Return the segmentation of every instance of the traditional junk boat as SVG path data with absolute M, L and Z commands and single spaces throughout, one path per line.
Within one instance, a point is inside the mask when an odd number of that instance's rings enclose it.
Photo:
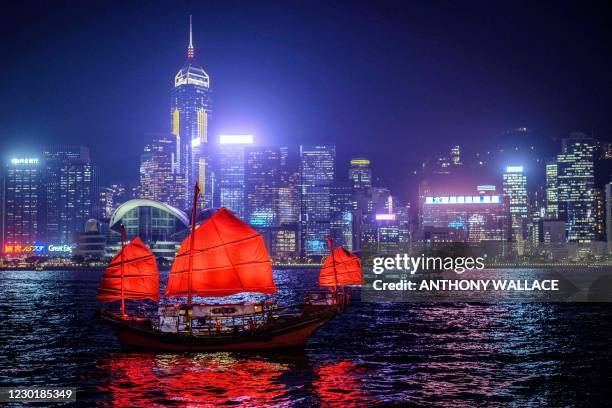
M 328 287 L 332 290 L 324 291 L 314 292 L 308 293 L 307 303 L 320 305 L 324 304 L 331 305 L 335 305 L 340 310 L 346 308 L 350 302 L 350 293 L 346 291 L 346 286 L 360 286 L 363 282 L 363 272 L 360 258 L 347 250 L 342 246 L 335 248 L 331 235 L 327 240 L 331 252 L 323 261 L 319 277 L 319 286 Z
M 143 248 L 150 253 L 138 238 L 129 243 L 112 261 L 103 278 L 98 299 L 102 301 L 122 300 L 122 314 L 102 312 L 100 317 L 112 326 L 119 339 L 125 346 L 169 351 L 214 351 L 274 349 L 303 345 L 316 329 L 334 317 L 339 310 L 338 302 L 321 302 L 309 296 L 304 304 L 278 308 L 274 302 L 218 304 L 193 304 L 193 296 L 220 297 L 249 292 L 272 294 L 276 292 L 271 261 L 261 235 L 223 207 L 200 225 L 196 226 L 197 199 L 199 191 L 196 184 L 191 221 L 191 234 L 182 242 L 170 272 L 165 292 L 165 298 L 186 297 L 186 304 L 159 305 L 157 318 L 132 318 L 125 315 L 124 299 L 157 299 L 157 283 L 151 276 L 153 269 L 149 256 L 144 254 Z M 342 284 L 347 276 L 341 269 L 349 263 L 334 263 L 337 270 L 334 288 Z M 321 277 L 322 284 L 328 285 L 328 271 L 324 265 Z M 343 260 L 346 254 L 341 247 L 332 255 Z M 335 299 L 338 290 L 329 291 Z M 121 283 L 115 279 L 122 276 Z

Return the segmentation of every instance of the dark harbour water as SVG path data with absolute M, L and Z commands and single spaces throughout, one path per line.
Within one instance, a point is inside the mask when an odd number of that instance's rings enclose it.
M 360 406 L 383 405 L 462 406 L 487 405 L 508 406 L 611 406 L 612 399 L 612 304 L 514 303 L 489 304 L 355 303 L 350 310 L 319 330 L 303 350 L 265 354 L 233 353 L 200 353 L 188 354 L 123 352 L 110 329 L 91 320 L 96 307 L 95 296 L 101 271 L 22 272 L 0 271 L 0 386 L 77 386 L 78 406 L 217 406 L 221 404 L 252 406 Z M 280 303 L 301 301 L 304 292 L 316 283 L 316 270 L 276 271 Z

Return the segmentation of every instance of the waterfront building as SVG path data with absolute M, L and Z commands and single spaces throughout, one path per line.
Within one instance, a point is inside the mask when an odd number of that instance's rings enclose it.
M 422 218 L 421 235 L 424 241 L 433 242 L 503 242 L 508 240 L 508 219 L 506 207 L 502 196 L 495 194 L 489 194 L 424 196 L 422 206 Z
M 156 256 L 168 259 L 173 258 L 177 249 L 181 242 L 188 235 L 189 219 L 184 212 L 167 204 L 147 199 L 133 199 L 124 203 L 117 208 L 111 217 L 109 227 L 111 233 L 109 245 L 116 247 L 120 240 L 120 228 L 122 223 L 125 227 L 127 239 L 130 240 L 138 236 L 142 239 Z
M 257 146 L 245 147 L 245 203 L 246 221 L 255 228 L 259 229 L 273 227 L 278 225 L 278 213 L 277 208 L 281 169 L 280 164 L 280 151 L 279 147 Z
M 299 259 L 299 236 L 296 224 L 270 228 L 263 233 L 272 259 L 276 262 L 297 262 Z
M 280 227 L 289 231 L 286 236 L 296 236 L 296 244 L 295 251 L 299 252 L 290 256 L 295 259 L 299 254 L 300 241 L 299 236 L 300 202 L 300 185 L 299 158 L 297 149 L 286 146 L 280 146 L 280 186 L 278 190 L 278 201 L 277 205 L 278 215 L 278 223 Z
M 45 147 L 43 152 L 44 164 L 45 205 L 45 224 L 47 241 L 65 244 L 72 244 L 75 233 L 82 232 L 86 221 L 97 216 L 99 192 L 96 167 L 91 163 L 89 149 L 82 146 L 69 146 L 56 145 Z
M 612 252 L 612 182 L 610 182 L 605 185 L 605 204 L 606 214 L 605 212 L 606 220 L 606 238 L 608 246 L 608 253 Z
M 353 190 L 359 190 L 366 189 L 372 187 L 372 174 L 370 166 L 370 160 L 363 158 L 355 158 L 350 160 L 349 175 L 349 179 L 352 184 Z
M 245 204 L 245 147 L 249 146 L 253 144 L 253 135 L 221 135 L 219 140 L 218 157 L 218 178 L 220 206 L 227 208 L 241 219 L 246 219 Z
M 329 234 L 331 217 L 330 188 L 334 181 L 335 167 L 335 146 L 302 146 L 300 148 L 300 173 L 301 197 L 300 230 L 301 248 L 302 256 L 309 258 L 318 258 L 326 255 L 329 251 L 327 247 L 327 238 Z
M 4 235 L 3 240 L 3 253 L 20 253 L 22 247 L 35 244 L 45 238 L 44 209 L 44 187 L 43 183 L 44 167 L 42 160 L 38 157 L 19 157 L 13 158 L 7 163 L 5 168 L 3 197 L 4 201 L 3 214 Z
M 353 187 L 348 184 L 342 184 L 336 183 L 330 187 L 330 230 L 335 246 L 343 246 L 349 251 L 353 251 Z
M 565 221 L 555 220 L 540 219 L 538 222 L 540 231 L 539 230 L 539 235 L 540 241 L 547 244 L 556 243 L 566 243 L 566 236 Z
M 606 232 L 605 227 L 605 198 L 604 191 L 598 188 L 594 188 L 594 217 L 595 241 L 605 241 Z
M 559 218 L 566 222 L 567 236 L 569 242 L 579 242 L 586 243 L 595 240 L 595 204 L 594 181 L 594 158 L 595 142 L 581 133 L 574 133 L 568 138 L 562 140 L 562 153 L 557 156 L 558 203 L 559 213 Z
M 178 169 L 185 186 L 182 208 L 186 208 L 190 202 L 188 198 L 193 190 L 194 182 L 199 181 L 203 207 L 212 207 L 214 198 L 215 182 L 212 151 L 208 135 L 212 111 L 211 82 L 208 74 L 195 58 L 195 50 L 193 44 L 192 24 L 190 16 L 189 43 L 186 62 L 176 75 L 171 93 L 171 128 L 179 147 L 178 152 Z
M 100 190 L 100 203 L 99 205 L 102 219 L 109 220 L 117 206 L 128 200 L 127 193 L 125 186 L 121 184 L 110 184 L 112 185 L 101 187 Z
M 528 204 L 527 183 L 527 179 L 522 166 L 507 166 L 505 173 L 503 175 L 503 192 L 504 196 L 508 197 L 510 215 L 511 219 L 511 237 L 512 241 L 521 241 L 525 239 L 527 231 Z
M 104 259 L 106 246 L 106 236 L 102 233 L 100 224 L 96 219 L 91 219 L 86 222 L 84 229 L 84 232 L 76 234 L 74 255 L 79 256 L 85 259 Z
M 546 217 L 553 219 L 558 218 L 558 194 L 557 171 L 557 163 L 554 161 L 546 164 Z
M 139 192 L 140 198 L 149 199 L 166 203 L 174 207 L 180 207 L 185 205 L 184 198 L 186 193 L 185 188 L 185 184 L 182 176 L 178 171 L 178 150 L 177 137 L 172 134 L 152 134 L 147 136 L 147 142 L 144 147 L 144 151 L 141 156 L 140 167 L 140 188 Z

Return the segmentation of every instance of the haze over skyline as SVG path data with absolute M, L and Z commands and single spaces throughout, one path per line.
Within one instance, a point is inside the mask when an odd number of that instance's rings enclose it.
M 575 129 L 592 133 L 601 140 L 609 140 L 612 128 L 607 109 L 612 101 L 611 60 L 608 43 L 610 10 L 604 5 L 514 3 L 505 5 L 470 2 L 458 5 L 447 2 L 404 4 L 399 2 L 338 4 L 310 3 L 306 4 L 222 2 L 169 4 L 164 2 L 116 4 L 108 3 L 26 2 L 0 16 L 3 52 L 0 126 L 2 159 L 21 151 L 29 151 L 43 144 L 81 144 L 90 147 L 104 183 L 136 179 L 145 133 L 170 131 L 170 91 L 173 79 L 186 57 L 189 14 L 193 14 L 196 58 L 210 74 L 215 106 L 211 136 L 223 133 L 255 133 L 257 144 L 336 144 L 340 172 L 350 157 L 365 156 L 371 158 L 375 175 L 393 187 L 426 155 L 443 153 L 452 143 L 474 148 L 484 140 L 501 144 L 504 129 L 524 126 L 534 130 L 534 143 L 551 144 Z

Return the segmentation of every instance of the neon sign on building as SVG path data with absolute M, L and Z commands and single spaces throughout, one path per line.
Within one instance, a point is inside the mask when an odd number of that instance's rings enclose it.
M 501 198 L 497 195 L 481 195 L 477 196 L 431 196 L 425 197 L 425 204 L 430 205 L 467 204 L 497 204 L 501 203 Z

